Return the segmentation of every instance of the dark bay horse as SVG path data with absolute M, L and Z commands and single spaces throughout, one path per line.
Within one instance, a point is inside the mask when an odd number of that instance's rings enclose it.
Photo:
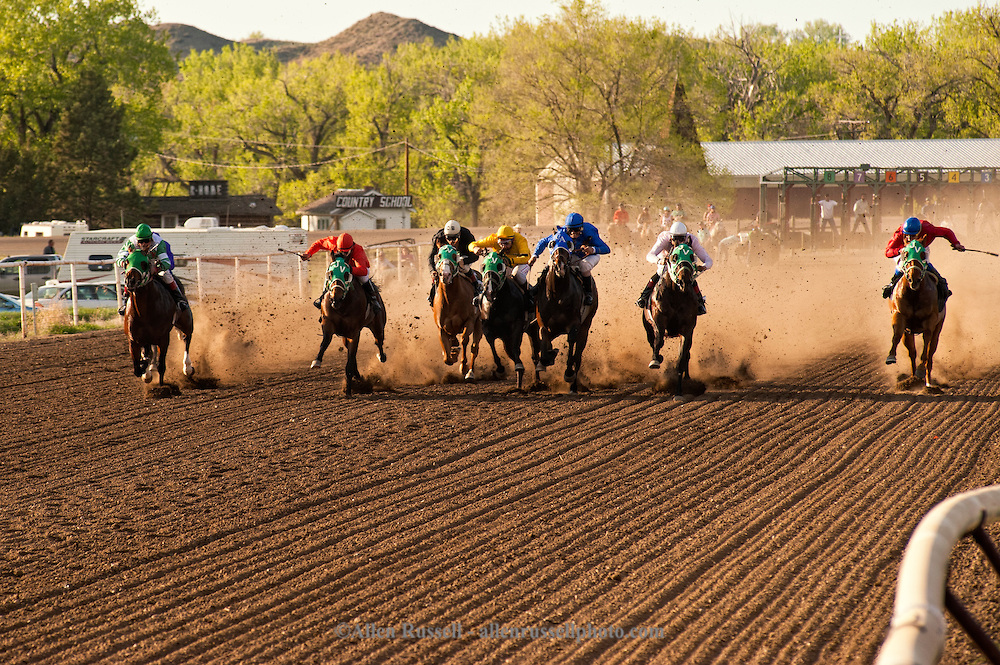
M 447 244 L 439 250 L 436 265 L 438 281 L 433 307 L 435 321 L 438 326 L 445 364 L 450 366 L 456 362 L 461 350 L 461 371 L 465 379 L 470 380 L 474 378 L 474 366 L 483 332 L 479 313 L 473 302 L 475 289 L 471 280 L 459 273 L 458 261 L 459 257 L 458 250 Z M 471 363 L 468 358 L 467 351 L 471 338 Z M 458 338 L 461 334 L 461 346 Z
M 124 330 L 129 343 L 135 377 L 141 376 L 146 383 L 150 383 L 154 371 L 159 371 L 159 385 L 163 386 L 166 369 L 166 357 L 172 328 L 177 327 L 178 336 L 185 344 L 183 371 L 186 376 L 191 377 L 194 372 L 189 353 L 193 329 L 193 316 L 190 309 L 180 310 L 167 288 L 154 274 L 150 259 L 143 252 L 134 251 L 127 258 L 124 281 L 130 295 L 124 318 Z
M 642 312 L 643 322 L 653 354 L 649 369 L 658 369 L 664 359 L 660 353 L 666 337 L 682 337 L 681 349 L 676 366 L 676 397 L 683 396 L 683 379 L 690 379 L 689 365 L 693 334 L 697 321 L 698 302 L 694 289 L 696 270 L 694 253 L 690 245 L 682 244 L 672 250 L 663 274 L 658 282 L 647 307 Z
M 896 363 L 896 348 L 902 338 L 911 360 L 911 374 L 914 379 L 924 379 L 927 390 L 933 389 L 931 377 L 933 360 L 946 314 L 946 308 L 939 309 L 935 278 L 928 271 L 925 247 L 914 239 L 902 251 L 902 276 L 895 286 L 890 302 L 893 335 L 890 351 L 885 361 L 887 365 Z M 915 338 L 916 333 L 923 336 L 923 346 L 919 364 L 917 364 Z
M 566 334 L 568 344 L 566 368 L 563 379 L 570 384 L 570 392 L 575 393 L 578 387 L 578 376 L 581 365 L 582 354 L 586 346 L 592 321 L 598 308 L 598 293 L 595 283 L 593 291 L 593 304 L 583 307 L 583 287 L 580 278 L 570 266 L 571 241 L 561 239 L 549 243 L 550 265 L 545 271 L 544 278 L 539 281 L 536 298 L 536 319 L 528 327 L 532 348 L 532 357 L 538 375 L 554 363 L 559 350 L 552 347 L 553 340 Z
M 498 339 L 503 343 L 504 351 L 514 364 L 518 391 L 523 389 L 524 368 L 520 355 L 525 325 L 525 295 L 509 275 L 510 268 L 499 253 L 493 251 L 485 259 L 483 272 L 484 290 L 480 303 L 480 316 L 482 320 L 483 332 L 490 346 L 495 364 L 494 376 L 502 377 L 506 371 L 503 363 L 496 350 L 496 343 Z
M 372 333 L 379 352 L 378 357 L 381 363 L 387 362 L 383 347 L 386 318 L 384 303 L 378 311 L 370 307 L 360 282 L 355 279 L 346 260 L 338 254 L 328 268 L 326 279 L 326 292 L 321 303 L 321 323 L 323 338 L 316 358 L 310 368 L 320 368 L 324 355 L 334 335 L 339 335 L 348 354 L 345 370 L 345 394 L 349 396 L 353 393 L 353 379 L 365 382 L 357 367 L 357 353 L 362 330 L 368 328 Z

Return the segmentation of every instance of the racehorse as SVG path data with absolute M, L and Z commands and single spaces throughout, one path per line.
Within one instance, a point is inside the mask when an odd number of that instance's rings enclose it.
M 436 263 L 436 270 L 438 274 L 438 283 L 433 304 L 434 317 L 438 326 L 445 364 L 450 366 L 455 363 L 461 349 L 461 371 L 465 379 L 470 380 L 474 378 L 474 366 L 483 332 L 481 320 L 477 309 L 473 302 L 475 288 L 470 278 L 460 275 L 458 266 L 459 252 L 453 246 L 447 245 L 439 250 Z M 470 363 L 467 354 L 470 338 L 472 342 Z M 462 338 L 460 347 L 458 338 L 460 334 Z
M 536 297 L 536 319 L 529 326 L 532 349 L 532 357 L 538 375 L 554 363 L 559 350 L 551 348 L 553 340 L 565 333 L 568 342 L 567 361 L 564 379 L 570 386 L 570 392 L 575 393 L 578 387 L 578 374 L 580 369 L 582 354 L 586 346 L 592 321 L 598 308 L 598 291 L 595 283 L 593 290 L 593 304 L 587 307 L 583 307 L 583 287 L 580 276 L 569 266 L 573 243 L 567 238 L 560 238 L 549 242 L 550 266 L 544 270 L 544 277 L 540 278 Z
M 648 365 L 650 369 L 658 369 L 664 359 L 660 353 L 666 337 L 682 337 L 681 349 L 676 366 L 676 397 L 683 396 L 683 381 L 690 378 L 689 365 L 693 334 L 697 321 L 698 302 L 694 289 L 694 282 L 697 272 L 694 252 L 688 244 L 682 244 L 673 249 L 667 261 L 665 270 L 658 282 L 647 307 L 642 311 L 643 322 L 653 354 L 652 359 Z
M 524 366 L 519 356 L 525 328 L 525 295 L 509 275 L 509 267 L 499 253 L 493 251 L 485 258 L 483 274 L 484 291 L 480 301 L 479 313 L 482 321 L 483 331 L 490 346 L 495 364 L 494 376 L 501 377 L 505 374 L 505 367 L 496 350 L 496 341 L 501 339 L 506 354 L 514 364 L 518 391 L 523 389 Z
M 150 260 L 143 252 L 135 251 L 127 257 L 124 281 L 130 295 L 124 318 L 124 331 L 129 341 L 130 351 L 135 376 L 141 376 L 146 383 L 151 382 L 154 370 L 159 372 L 159 385 L 163 387 L 166 368 L 166 357 L 172 328 L 177 327 L 178 336 L 185 344 L 183 371 L 186 376 L 192 376 L 194 371 L 189 352 L 193 330 L 193 316 L 190 308 L 180 310 L 167 288 L 154 274 Z
M 379 310 L 369 307 L 367 298 L 360 284 L 354 277 L 346 260 L 339 255 L 334 258 L 327 271 L 326 282 L 326 292 L 321 304 L 322 341 L 316 358 L 310 368 L 320 368 L 324 355 L 334 335 L 339 335 L 348 354 L 345 370 L 345 384 L 344 391 L 347 396 L 352 395 L 353 379 L 365 382 L 357 367 L 357 353 L 362 330 L 367 327 L 373 334 L 378 351 L 378 359 L 383 363 L 387 361 L 383 346 L 386 317 L 384 303 Z
M 924 379 L 926 389 L 932 389 L 932 375 L 933 357 L 936 350 L 946 314 L 945 307 L 939 310 L 936 280 L 929 274 L 925 248 L 919 241 L 913 240 L 902 251 L 902 275 L 894 288 L 890 302 L 893 334 L 890 351 L 885 361 L 887 365 L 896 363 L 896 350 L 901 337 L 909 353 L 912 377 L 917 380 Z M 923 346 L 919 366 L 916 360 L 916 348 L 914 336 L 918 333 L 923 336 Z

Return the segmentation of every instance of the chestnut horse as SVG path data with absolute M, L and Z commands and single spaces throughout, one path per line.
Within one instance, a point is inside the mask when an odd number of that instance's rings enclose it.
M 653 354 L 648 368 L 657 370 L 664 359 L 660 353 L 666 337 L 682 337 L 681 349 L 676 366 L 676 397 L 683 396 L 683 382 L 685 378 L 690 379 L 689 365 L 693 334 L 697 321 L 698 302 L 694 289 L 694 282 L 697 272 L 694 252 L 688 244 L 681 244 L 672 250 L 647 307 L 642 312 L 643 322 Z
M 326 292 L 321 303 L 322 341 L 316 358 L 310 368 L 320 368 L 324 355 L 334 335 L 340 336 L 347 351 L 344 393 L 352 396 L 353 379 L 365 382 L 357 367 L 357 353 L 362 330 L 368 328 L 372 333 L 379 352 L 378 357 L 381 363 L 387 362 L 383 347 L 386 318 L 384 302 L 378 311 L 369 307 L 367 298 L 359 282 L 355 279 L 347 262 L 343 257 L 337 255 L 327 270 L 326 281 Z
M 480 303 L 480 313 L 484 334 L 490 346 L 495 364 L 494 377 L 502 377 L 506 371 L 503 363 L 496 350 L 496 341 L 501 339 L 506 354 L 513 361 L 518 391 L 523 389 L 524 366 L 520 356 L 525 324 L 525 295 L 510 276 L 510 267 L 499 253 L 492 251 L 485 259 L 483 272 L 484 290 Z
M 936 350 L 946 314 L 946 308 L 939 309 L 936 280 L 928 271 L 925 248 L 919 241 L 913 240 L 902 251 L 902 276 L 895 286 L 890 302 L 893 333 L 891 347 L 885 362 L 888 365 L 896 363 L 896 350 L 901 337 L 908 351 L 911 362 L 911 374 L 914 379 L 924 379 L 926 389 L 932 389 L 932 375 L 933 357 Z M 923 346 L 919 365 L 916 360 L 916 348 L 914 336 L 919 333 L 923 338 Z
M 473 302 L 475 289 L 471 279 L 460 274 L 458 265 L 459 255 L 457 249 L 450 245 L 445 245 L 439 250 L 436 262 L 438 281 L 433 307 L 435 321 L 438 326 L 445 364 L 450 366 L 455 363 L 461 349 L 461 371 L 465 379 L 470 380 L 474 378 L 474 366 L 483 332 L 479 313 Z M 471 339 L 471 363 L 466 353 Z M 460 334 L 462 338 L 460 347 L 458 338 Z
M 146 383 L 151 382 L 154 370 L 159 372 L 159 385 L 163 387 L 166 368 L 166 357 L 172 328 L 177 327 L 178 336 L 185 344 L 183 371 L 189 378 L 194 372 L 189 352 L 193 330 L 193 316 L 190 308 L 180 310 L 164 284 L 154 274 L 150 259 L 143 252 L 133 251 L 126 260 L 124 281 L 130 295 L 124 318 L 124 331 L 129 341 L 130 351 L 135 376 L 141 376 Z
M 553 340 L 565 333 L 568 342 L 567 361 L 564 380 L 570 384 L 570 393 L 577 392 L 582 355 L 587 343 L 592 322 L 598 307 L 598 293 L 595 283 L 593 291 L 593 304 L 583 307 L 583 287 L 580 276 L 569 266 L 573 243 L 567 238 L 560 238 L 549 243 L 550 262 L 538 284 L 536 299 L 536 319 L 528 325 L 532 348 L 532 357 L 538 375 L 554 363 L 559 350 L 551 348 Z

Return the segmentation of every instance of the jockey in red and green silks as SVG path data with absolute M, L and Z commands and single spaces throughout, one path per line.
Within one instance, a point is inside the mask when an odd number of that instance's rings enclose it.
M 174 264 L 172 254 L 168 243 L 157 234 L 153 233 L 151 228 L 146 224 L 141 224 L 137 226 L 135 234 L 126 239 L 116 257 L 116 264 L 120 268 L 125 268 L 128 256 L 135 251 L 141 252 L 149 258 L 154 271 L 168 288 L 171 295 L 182 310 L 189 307 L 185 297 L 179 288 L 171 270 Z M 126 300 L 118 312 L 123 315 L 127 304 L 128 292 L 126 291 L 123 298 Z
M 910 217 L 894 232 L 886 247 L 885 254 L 887 258 L 899 258 L 903 249 L 909 242 L 916 240 L 926 248 L 938 237 L 943 238 L 951 244 L 953 249 L 965 252 L 965 248 L 952 230 L 942 226 L 936 226 L 925 220 L 921 220 L 915 217 Z M 943 308 L 944 303 L 952 293 L 948 288 L 947 282 L 927 258 L 927 269 L 938 278 L 937 286 L 938 290 L 939 308 Z M 897 266 L 890 283 L 883 288 L 883 298 L 889 298 L 902 274 L 901 266 L 897 259 Z M 929 252 L 925 252 L 925 256 L 929 256 Z

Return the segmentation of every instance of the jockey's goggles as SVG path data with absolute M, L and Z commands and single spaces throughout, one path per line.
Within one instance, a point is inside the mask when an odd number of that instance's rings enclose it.
M 671 240 L 676 243 L 686 243 L 687 239 L 687 235 L 673 235 L 675 236 L 671 236 Z
M 567 231 L 570 236 L 575 236 L 582 235 L 583 233 L 583 229 L 581 228 L 571 228 L 573 229 L 568 229 Z
M 499 238 L 498 241 L 499 244 L 505 246 L 509 246 L 513 244 L 513 238 Z
M 461 238 L 460 237 L 459 235 L 455 235 L 451 236 L 445 236 L 447 242 L 452 243 L 457 241 Z
M 144 239 L 137 239 L 137 244 L 140 245 L 152 245 L 154 239 L 150 238 L 146 238 Z

